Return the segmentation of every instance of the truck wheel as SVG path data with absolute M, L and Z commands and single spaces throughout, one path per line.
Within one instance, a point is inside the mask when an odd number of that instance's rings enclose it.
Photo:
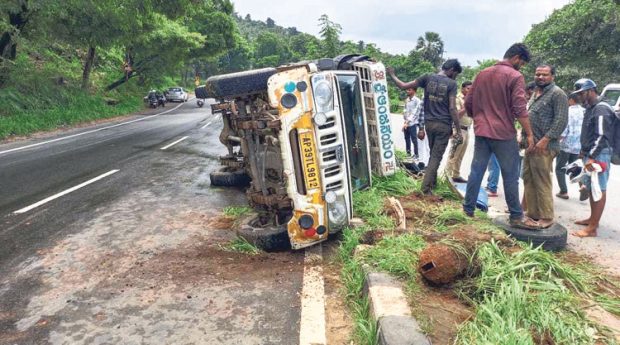
M 265 251 L 278 251 L 287 250 L 291 248 L 286 225 L 274 226 L 276 225 L 261 225 L 257 217 L 255 216 L 245 218 L 240 227 L 237 231 L 237 235 Z
M 208 95 L 205 85 L 202 85 L 195 88 L 195 94 L 196 98 L 201 99 L 205 99 L 209 98 Z
M 251 180 L 249 176 L 245 171 L 241 170 L 229 171 L 225 169 L 213 172 L 210 174 L 211 186 L 234 187 L 246 187 L 250 185 Z
M 267 90 L 267 82 L 270 77 L 277 72 L 275 68 L 265 68 L 263 69 L 253 70 L 215 76 L 208 78 L 206 82 L 206 92 L 216 98 L 230 98 L 263 92 Z
M 542 245 L 543 249 L 549 251 L 560 251 L 566 248 L 567 242 L 567 229 L 558 223 L 555 223 L 548 228 L 540 230 L 528 230 L 516 228 L 510 226 L 508 217 L 501 216 L 493 219 L 493 222 L 500 227 L 510 236 L 520 241 L 531 243 L 536 247 Z

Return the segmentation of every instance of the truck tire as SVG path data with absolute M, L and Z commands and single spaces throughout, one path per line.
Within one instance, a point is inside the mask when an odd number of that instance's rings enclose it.
M 206 92 L 216 98 L 233 98 L 239 96 L 254 94 L 266 91 L 268 79 L 278 71 L 274 68 L 263 68 L 265 69 L 260 69 L 234 73 L 215 76 L 208 78 L 206 82 Z
M 196 98 L 201 99 L 205 99 L 209 98 L 208 95 L 205 85 L 202 85 L 195 88 L 195 94 Z
M 558 223 L 555 223 L 548 228 L 540 230 L 528 230 L 517 228 L 510 226 L 508 217 L 504 216 L 493 218 L 493 222 L 500 227 L 510 236 L 517 240 L 531 243 L 536 247 L 542 245 L 543 249 L 549 251 L 560 251 L 566 248 L 567 242 L 567 229 Z
M 276 225 L 260 225 L 256 216 L 251 216 L 243 220 L 240 227 L 237 231 L 237 235 L 261 249 L 268 252 L 288 250 L 291 248 L 286 225 L 274 226 Z
M 226 169 L 221 170 L 210 173 L 211 186 L 231 187 L 246 187 L 250 185 L 251 178 L 249 176 L 244 170 L 238 170 L 230 171 Z

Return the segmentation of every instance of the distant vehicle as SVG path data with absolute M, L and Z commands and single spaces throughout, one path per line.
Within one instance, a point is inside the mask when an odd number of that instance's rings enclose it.
M 176 102 L 174 101 L 183 102 L 187 102 L 188 98 L 188 93 L 183 88 L 179 87 L 170 87 L 172 88 L 168 88 L 165 92 L 166 99 L 170 102 Z
M 620 119 L 620 84 L 608 84 L 603 90 L 601 95 L 602 99 L 613 107 L 616 114 Z
M 156 90 L 152 90 L 150 91 L 149 91 L 148 95 L 144 97 L 144 102 L 148 104 L 151 108 L 156 108 L 161 105 L 163 107 L 165 107 L 166 99 L 164 95 L 160 92 Z

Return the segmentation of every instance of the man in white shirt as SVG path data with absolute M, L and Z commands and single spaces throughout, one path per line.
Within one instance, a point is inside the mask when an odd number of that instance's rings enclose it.
M 417 159 L 419 154 L 418 147 L 418 130 L 419 126 L 423 126 L 423 113 L 424 115 L 423 105 L 420 99 L 416 95 L 416 89 L 412 88 L 407 88 L 406 92 L 408 96 L 405 104 L 404 119 L 403 130 L 405 138 L 407 156 L 411 156 L 411 143 L 413 143 L 414 149 L 414 158 Z

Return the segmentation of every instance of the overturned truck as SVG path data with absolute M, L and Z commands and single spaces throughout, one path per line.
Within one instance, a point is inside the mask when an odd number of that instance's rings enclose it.
M 221 186 L 250 183 L 246 193 L 250 205 L 257 213 L 243 222 L 237 232 L 241 237 L 267 250 L 273 250 L 290 246 L 294 249 L 300 249 L 325 240 L 348 225 L 352 216 L 352 191 L 370 187 L 373 173 L 382 176 L 393 174 L 396 166 L 390 121 L 388 96 L 384 65 L 365 56 L 345 55 L 334 58 L 215 76 L 208 79 L 204 88 L 196 91 L 216 99 L 217 103 L 212 105 L 213 114 L 221 114 L 224 125 L 219 139 L 228 149 L 228 154 L 219 158 L 224 168 L 211 174 L 211 184 Z

